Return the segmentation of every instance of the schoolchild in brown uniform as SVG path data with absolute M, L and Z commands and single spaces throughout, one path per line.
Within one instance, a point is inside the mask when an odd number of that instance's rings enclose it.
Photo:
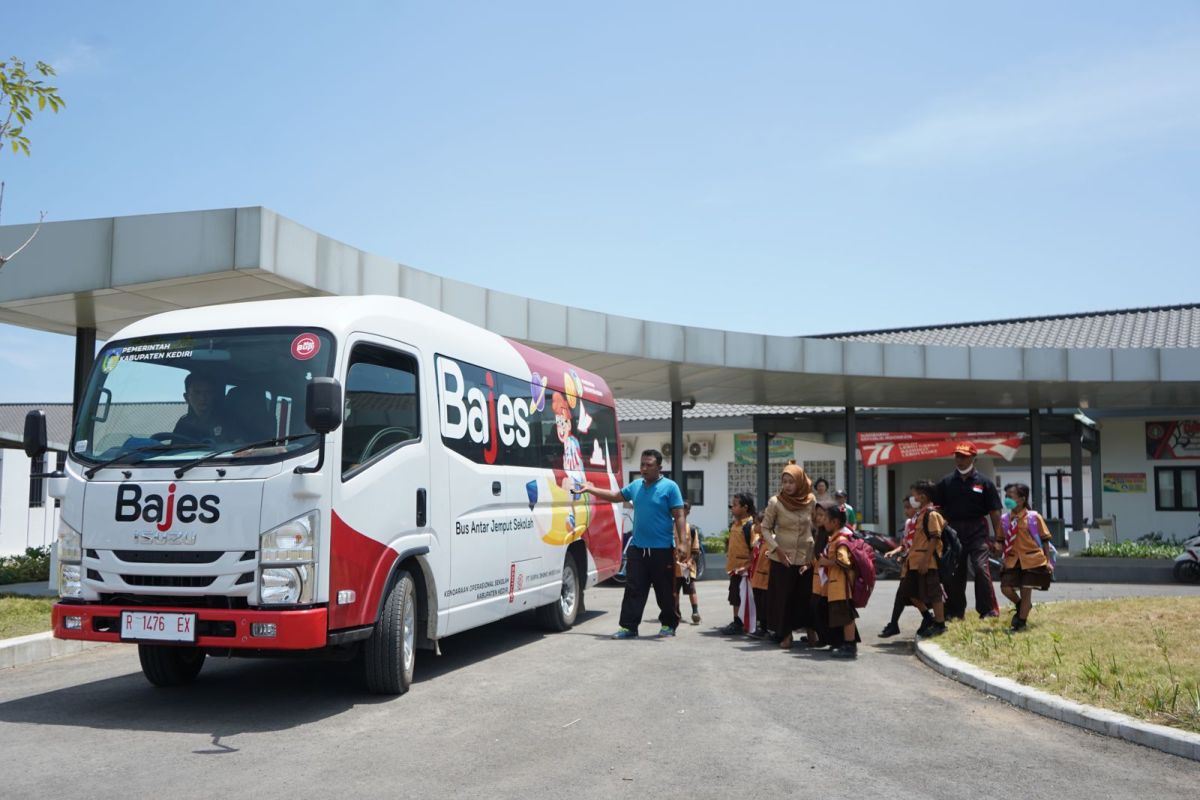
M 918 510 L 913 519 L 913 541 L 902 567 L 902 586 L 913 605 L 922 615 L 924 621 L 917 632 L 918 636 L 936 636 L 945 632 L 944 594 L 937 563 L 942 551 L 941 533 L 945 525 L 945 520 L 932 503 L 936 485 L 926 479 L 913 484 L 910 489 L 910 501 L 918 504 Z
M 675 564 L 675 593 L 674 597 L 676 616 L 682 620 L 680 612 L 680 592 L 689 596 L 692 609 L 691 620 L 692 625 L 698 625 L 701 620 L 698 608 L 698 600 L 695 582 L 697 575 L 697 565 L 702 544 L 697 526 L 686 522 L 686 517 L 690 513 L 691 505 L 685 501 L 684 507 L 685 523 L 688 534 L 689 548 L 689 558 L 685 561 L 680 561 L 677 556 Z
M 904 532 L 900 545 L 884 554 L 888 558 L 898 558 L 901 565 L 901 573 L 903 577 L 907 553 L 912 546 L 914 525 L 914 517 L 917 510 L 916 499 L 911 495 L 904 500 L 904 510 L 905 522 Z M 898 623 L 905 608 L 911 604 L 909 596 L 903 581 L 898 582 L 891 618 L 888 623 L 877 636 L 881 638 L 887 638 L 898 635 L 901 631 Z
M 1029 487 L 1023 484 L 1012 484 L 1006 487 L 1004 504 L 1008 510 L 1002 517 L 1003 545 L 1003 568 L 1001 574 L 1001 588 L 1004 596 L 1013 602 L 1016 607 L 1010 629 L 1015 632 L 1025 628 L 1031 608 L 1033 589 L 1048 590 L 1051 581 L 1053 566 L 1050 557 L 1049 531 L 1043 518 L 1035 511 L 1028 509 Z
M 826 511 L 825 529 L 829 534 L 828 542 L 818 561 L 818 575 L 826 593 L 827 624 L 831 632 L 840 628 L 843 642 L 832 649 L 831 656 L 841 658 L 856 658 L 858 637 L 855 620 L 858 616 L 852 601 L 852 588 L 856 575 L 851 554 L 847 543 L 853 536 L 853 531 L 847 526 L 847 511 L 835 505 Z
M 742 492 L 734 495 L 729 504 L 732 520 L 729 530 L 726 552 L 726 572 L 729 576 L 728 601 L 733 610 L 733 621 L 720 630 L 724 635 L 736 635 L 755 628 L 757 624 L 757 616 L 754 612 L 753 592 L 749 582 L 756 534 L 754 530 L 755 502 L 751 494 Z
M 808 648 L 821 648 L 830 646 L 835 638 L 840 641 L 840 630 L 837 637 L 831 637 L 830 633 L 825 621 L 827 617 L 827 601 L 825 585 L 820 578 L 818 561 L 827 546 L 829 534 L 825 527 L 827 519 L 826 512 L 836 504 L 832 499 L 818 499 L 814 505 L 813 516 L 813 528 L 814 548 L 810 567 L 811 579 L 812 629 L 809 633 L 807 644 Z
M 756 514 L 753 527 L 754 541 L 752 552 L 751 585 L 755 604 L 756 616 L 755 630 L 746 633 L 753 638 L 760 639 L 766 638 L 770 633 L 767 627 L 767 617 L 768 595 L 770 580 L 770 560 L 767 556 L 765 544 L 761 534 L 764 515 L 761 511 Z

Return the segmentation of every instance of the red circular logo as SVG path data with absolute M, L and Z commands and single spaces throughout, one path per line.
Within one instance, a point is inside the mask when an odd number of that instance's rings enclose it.
M 293 357 L 298 360 L 307 360 L 317 355 L 321 346 L 320 338 L 310 333 L 306 333 L 298 336 L 294 339 L 291 345 L 291 352 Z

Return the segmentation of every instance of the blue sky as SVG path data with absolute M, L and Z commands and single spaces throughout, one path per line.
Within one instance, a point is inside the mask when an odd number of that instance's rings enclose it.
M 0 154 L 4 223 L 54 220 L 259 204 L 355 246 L 441 275 L 552 301 L 669 322 L 787 335 L 1194 302 L 1200 229 L 1200 5 L 1194 2 L 924 3 L 505 2 L 345 3 L 66 3 L 46 1 L 5 19 L 0 52 L 55 64 L 67 110 L 29 125 L 33 157 Z M 69 400 L 72 340 L 0 325 L 0 402 Z

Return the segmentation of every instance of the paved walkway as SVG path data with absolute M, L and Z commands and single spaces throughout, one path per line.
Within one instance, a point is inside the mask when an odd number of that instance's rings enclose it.
M 1096 797 L 1194 798 L 1196 793 L 1196 763 L 1083 731 L 1016 709 L 943 677 L 915 660 L 910 639 L 915 613 L 904 619 L 905 638 L 880 642 L 874 636 L 886 619 L 895 583 L 884 583 L 862 621 L 866 640 L 856 663 L 720 637 L 709 626 L 725 622 L 724 585 L 710 580 L 700 585 L 703 626 L 682 628 L 677 639 L 612 642 L 622 589 L 604 586 L 588 593 L 589 615 L 570 633 L 544 636 L 525 619 L 510 620 L 444 640 L 442 657 L 421 655 L 412 693 L 387 701 L 363 695 L 350 681 L 345 663 L 210 660 L 196 685 L 182 691 L 154 690 L 140 676 L 135 648 L 117 646 L 0 673 L 0 753 L 22 769 L 5 771 L 5 799 L 85 792 L 91 798 L 170 795 L 174 798 L 230 796 L 292 797 L 298 789 L 317 796 L 561 798 L 686 797 L 951 798 L 1005 796 L 1089 800 Z M 1047 599 L 1198 592 L 1175 586 L 1072 585 L 1053 588 Z M 656 629 L 651 608 L 643 631 Z

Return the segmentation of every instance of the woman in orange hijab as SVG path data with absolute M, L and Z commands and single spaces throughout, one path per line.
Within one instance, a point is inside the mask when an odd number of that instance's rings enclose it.
M 792 632 L 800 628 L 809 629 L 808 646 L 817 646 L 813 629 L 811 602 L 812 582 L 806 577 L 812 561 L 814 543 L 812 525 L 812 514 L 815 503 L 811 482 L 804 470 L 793 461 L 783 468 L 780 491 L 768 501 L 762 525 L 762 535 L 770 561 L 767 621 L 781 647 L 788 648 L 793 644 Z

